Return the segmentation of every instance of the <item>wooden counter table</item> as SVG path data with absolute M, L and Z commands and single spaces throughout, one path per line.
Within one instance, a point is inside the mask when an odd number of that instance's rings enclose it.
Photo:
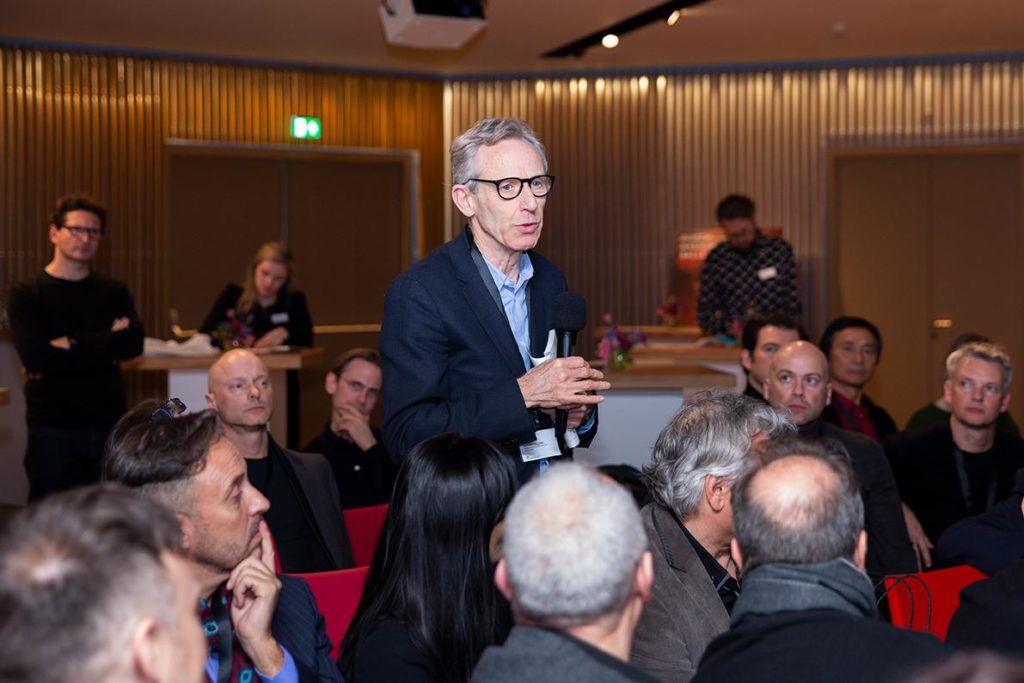
M 612 384 L 611 389 L 603 393 L 605 399 L 600 406 L 598 433 L 590 448 L 575 450 L 576 460 L 597 465 L 625 463 L 640 468 L 649 461 L 650 453 L 658 434 L 683 404 L 687 395 L 711 388 L 736 388 L 736 379 L 734 373 L 697 365 L 664 365 L 643 364 L 630 366 L 626 371 L 607 370 L 604 377 Z
M 142 356 L 122 364 L 122 368 L 127 371 L 157 371 L 166 373 L 168 382 L 168 397 L 180 398 L 192 413 L 206 408 L 207 378 L 209 368 L 220 355 L 198 356 L 181 356 L 153 355 Z M 286 372 L 314 366 L 322 362 L 325 357 L 324 348 L 315 347 L 286 351 L 258 353 L 268 368 L 274 393 L 274 407 L 271 419 L 270 431 L 281 445 L 286 444 L 288 406 Z

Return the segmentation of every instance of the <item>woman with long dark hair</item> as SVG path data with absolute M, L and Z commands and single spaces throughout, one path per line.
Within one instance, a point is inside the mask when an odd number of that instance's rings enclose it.
M 287 344 L 291 346 L 313 346 L 313 325 L 304 293 L 288 289 L 292 274 L 292 255 L 288 247 L 279 242 L 268 242 L 261 245 L 247 271 L 244 285 L 228 284 L 217 299 L 200 328 L 200 332 L 230 337 L 227 341 L 240 346 L 260 348 Z
M 392 500 L 359 607 L 342 645 L 338 664 L 349 683 L 424 681 L 468 681 L 477 660 L 487 646 L 502 642 L 511 626 L 510 608 L 493 584 L 494 558 L 492 536 L 516 490 L 516 476 L 513 462 L 485 440 L 446 434 L 419 443 L 406 457 L 397 478 Z

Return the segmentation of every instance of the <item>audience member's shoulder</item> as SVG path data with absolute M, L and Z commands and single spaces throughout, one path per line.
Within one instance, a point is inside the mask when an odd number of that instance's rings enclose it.
M 1024 458 L 1024 439 L 1017 435 L 1001 430 L 996 430 L 996 446 L 1001 449 L 1005 449 L 1012 452 L 1019 454 Z
M 368 631 L 355 656 L 354 680 L 358 681 L 395 683 L 423 681 L 425 683 L 432 680 L 427 657 L 415 645 L 406 626 L 398 620 L 388 619 L 381 622 Z
M 889 436 L 883 441 L 883 445 L 890 458 L 893 454 L 914 455 L 922 444 L 937 443 L 951 440 L 951 430 L 948 422 L 924 426 L 916 430 L 900 432 Z

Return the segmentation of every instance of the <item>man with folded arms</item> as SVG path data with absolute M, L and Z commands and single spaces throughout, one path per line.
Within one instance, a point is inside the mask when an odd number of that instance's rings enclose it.
M 178 416 L 155 401 L 147 401 L 123 417 L 112 430 L 104 460 L 104 476 L 109 479 L 137 489 L 173 510 L 180 523 L 192 573 L 200 586 L 199 614 L 210 643 L 205 667 L 211 681 L 316 682 L 342 680 L 330 655 L 332 646 L 308 585 L 299 578 L 275 575 L 273 542 L 263 517 L 269 507 L 267 499 L 248 482 L 244 460 L 232 443 L 221 434 L 216 415 L 209 411 Z

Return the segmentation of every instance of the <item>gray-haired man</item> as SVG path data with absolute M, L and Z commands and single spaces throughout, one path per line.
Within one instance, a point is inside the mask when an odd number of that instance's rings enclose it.
M 189 568 L 178 523 L 172 512 L 132 491 L 110 484 L 55 494 L 21 512 L 0 540 L 0 679 L 6 683 L 65 683 L 69 681 L 102 681 L 108 683 L 196 683 L 202 679 L 207 644 L 194 610 L 200 589 Z
M 584 464 L 564 463 L 526 485 L 513 500 L 506 516 L 502 557 L 495 573 L 497 587 L 511 602 L 516 623 L 504 645 L 491 647 L 483 655 L 471 679 L 476 682 L 497 683 L 528 681 L 537 683 L 654 681 L 627 664 L 635 625 L 650 594 L 653 569 L 638 511 L 629 492 Z
M 747 464 L 755 441 L 792 431 L 792 424 L 763 401 L 728 392 L 713 392 L 692 397 L 660 434 L 644 474 L 654 501 L 642 510 L 643 524 L 654 555 L 655 580 L 651 600 L 638 626 L 634 642 L 633 661 L 637 667 L 663 681 L 689 681 L 706 646 L 717 635 L 728 628 L 730 610 L 739 592 L 735 565 L 731 556 L 732 524 L 731 488 Z
M 521 479 L 546 468 L 550 458 L 563 454 L 549 416 L 557 407 L 568 410 L 568 428 L 577 428 L 583 446 L 588 444 L 596 432 L 595 406 L 603 399 L 593 393 L 609 388 L 601 373 L 579 356 L 551 360 L 534 367 L 532 359 L 546 356 L 555 297 L 567 289 L 566 279 L 555 266 L 534 251 L 544 226 L 544 208 L 555 179 L 549 174 L 543 145 L 525 122 L 517 119 L 483 119 L 452 142 L 452 200 L 467 220 L 466 230 L 400 275 L 387 290 L 380 341 L 383 375 L 384 438 L 390 455 L 400 460 L 419 441 L 449 431 L 488 439 L 517 460 Z

